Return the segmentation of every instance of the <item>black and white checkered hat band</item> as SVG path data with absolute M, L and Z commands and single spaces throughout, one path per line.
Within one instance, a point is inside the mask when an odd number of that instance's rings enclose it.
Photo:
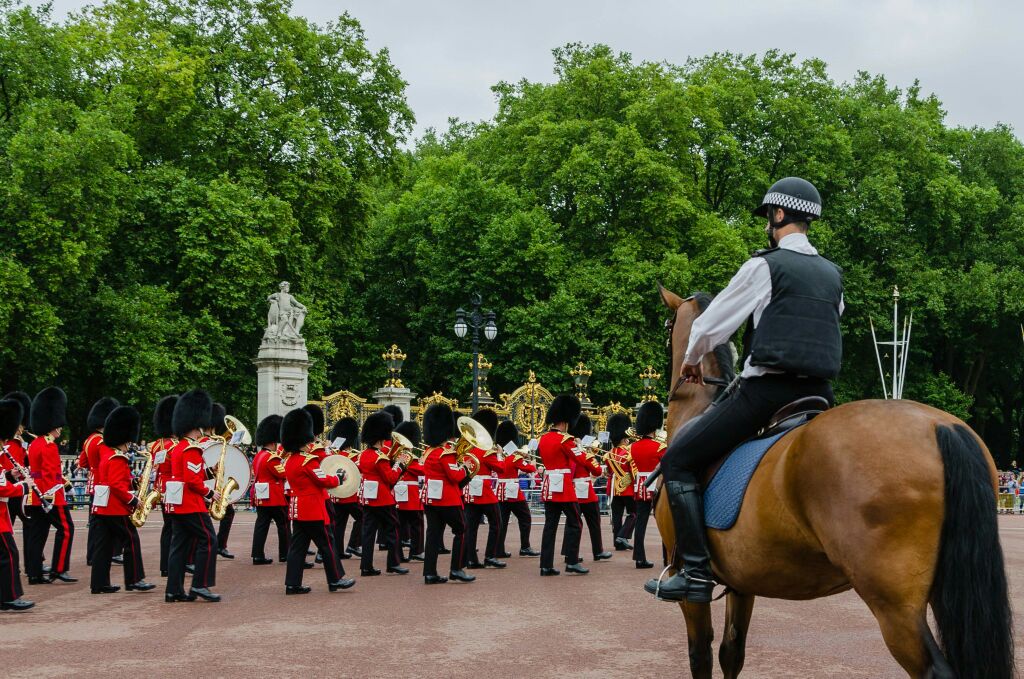
M 784 194 L 775 192 L 769 192 L 764 197 L 761 205 L 773 205 L 781 207 L 785 209 L 790 209 L 813 215 L 819 217 L 821 216 L 821 205 L 816 203 Z

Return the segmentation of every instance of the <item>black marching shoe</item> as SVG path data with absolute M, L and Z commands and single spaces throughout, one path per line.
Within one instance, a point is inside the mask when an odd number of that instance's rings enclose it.
M 67 572 L 58 573 L 52 576 L 52 580 L 59 580 L 66 583 L 74 583 L 78 582 L 78 579 L 70 576 Z
M 190 589 L 190 595 L 194 595 L 204 599 L 204 600 L 212 602 L 217 602 L 221 600 L 221 595 L 217 594 L 206 588 L 196 588 L 194 587 Z
M 120 586 L 112 585 L 107 585 L 97 588 L 90 589 L 92 594 L 109 594 L 118 592 L 121 589 Z
M 322 564 L 323 562 L 323 557 L 321 553 L 317 551 L 314 561 L 315 564 Z
M 30 609 L 36 604 L 32 601 L 19 598 L 12 601 L 0 603 L 0 610 L 10 610 L 18 612 Z
M 362 553 L 361 548 L 348 547 L 345 551 L 349 554 L 356 557 L 361 557 Z
M 254 557 L 252 560 L 253 565 L 269 565 L 273 563 L 273 560 L 268 558 L 262 557 Z
M 502 569 L 506 568 L 507 564 L 495 558 L 486 558 L 484 564 L 487 567 Z
M 342 551 L 342 552 L 338 554 L 338 558 L 342 560 L 346 560 L 352 558 L 352 555 L 346 551 Z
M 616 551 L 631 551 L 633 548 L 626 538 L 615 538 L 614 542 L 614 546 Z
M 411 540 L 405 539 L 400 541 L 400 546 L 409 548 L 413 545 L 412 544 Z
M 361 569 L 360 574 L 364 577 L 368 577 L 377 576 L 381 575 L 381 569 L 372 568 L 370 569 Z
M 425 575 L 424 580 L 425 584 L 429 585 L 434 584 L 440 584 L 448 582 L 448 578 L 443 576 L 435 575 Z
M 53 582 L 49 577 L 43 576 L 36 577 L 30 576 L 26 579 L 29 585 L 35 585 L 50 584 Z
M 311 587 L 307 586 L 286 586 L 286 595 L 290 595 L 307 594 L 311 592 Z
M 451 550 L 442 546 L 438 551 L 439 555 L 446 555 L 451 554 Z
M 195 565 L 193 564 L 186 564 L 185 567 L 185 572 L 190 574 L 194 574 L 195 572 Z
M 160 576 L 165 578 L 168 577 L 168 571 L 164 570 L 161 570 L 160 575 Z
M 116 555 L 112 557 L 111 561 L 115 564 L 122 565 L 124 561 L 123 554 L 119 554 L 121 555 Z
M 402 563 L 406 563 L 410 562 L 410 557 L 408 557 L 403 554 L 400 558 L 400 562 Z
M 521 548 L 519 552 L 519 557 L 539 557 L 541 553 L 531 548 L 527 547 L 528 548 Z
M 497 558 L 509 558 L 513 555 L 509 552 L 506 551 L 502 551 L 497 554 Z
M 667 493 L 676 532 L 676 574 L 664 580 L 650 579 L 643 588 L 661 600 L 706 603 L 711 601 L 714 583 L 706 540 L 702 501 L 699 484 L 693 481 L 669 481 L 664 483 L 663 490 Z
M 344 577 L 336 581 L 328 584 L 329 590 L 331 592 L 348 589 L 354 586 L 356 582 L 354 579 Z
M 304 569 L 310 569 L 314 568 L 314 564 L 311 562 L 306 562 L 302 565 Z
M 135 583 L 126 585 L 126 591 L 149 591 L 155 588 L 154 584 L 141 580 Z
M 466 582 L 472 582 L 476 580 L 476 576 L 468 574 L 463 570 L 459 570 L 451 571 L 449 574 L 449 578 L 451 581 Z
M 645 560 L 637 560 L 635 563 L 635 567 L 638 569 L 649 569 L 654 567 L 654 564 L 652 562 Z
M 465 564 L 465 568 L 472 569 L 481 569 L 485 568 L 484 564 L 483 564 L 478 561 L 469 561 Z
M 218 551 L 218 555 L 222 557 L 222 558 L 231 559 L 235 558 L 233 554 L 229 552 L 226 548 L 219 548 Z
M 398 566 L 391 567 L 387 567 L 387 572 L 391 574 L 395 574 L 404 575 L 409 573 L 409 569 L 404 567 Z
M 424 553 L 420 553 L 418 554 L 414 554 L 410 555 L 410 560 L 413 561 L 423 562 L 425 559 L 425 555 Z
M 540 568 L 540 576 L 556 576 L 560 575 L 560 570 L 553 568 Z
M 190 602 L 196 600 L 196 596 L 190 593 L 190 594 L 179 593 L 177 594 L 165 594 L 165 602 L 169 603 L 176 602 Z
M 565 569 L 567 573 L 572 573 L 582 575 L 589 573 L 589 570 L 578 563 L 574 564 L 570 564 L 566 565 Z
M 594 555 L 594 561 L 607 560 L 612 558 L 612 553 L 605 551 Z
M 315 553 L 315 551 L 311 549 L 307 549 L 306 553 L 307 557 L 309 555 L 314 555 Z

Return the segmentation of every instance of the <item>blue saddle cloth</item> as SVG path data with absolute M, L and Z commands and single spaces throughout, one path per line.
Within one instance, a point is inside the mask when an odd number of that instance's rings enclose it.
M 737 519 L 748 484 L 763 457 L 770 447 L 791 429 L 765 438 L 753 440 L 743 443 L 730 454 L 716 473 L 704 493 L 704 510 L 706 526 L 711 529 L 726 530 L 732 527 Z

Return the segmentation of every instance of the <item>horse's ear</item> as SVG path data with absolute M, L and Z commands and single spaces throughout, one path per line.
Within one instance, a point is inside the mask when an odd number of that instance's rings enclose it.
M 663 287 L 659 281 L 658 285 L 658 289 L 662 302 L 670 309 L 674 311 L 678 309 L 685 300 L 676 294 Z

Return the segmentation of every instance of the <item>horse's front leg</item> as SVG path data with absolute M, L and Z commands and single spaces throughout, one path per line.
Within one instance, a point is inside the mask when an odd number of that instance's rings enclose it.
M 719 653 L 719 659 L 725 679 L 735 679 L 739 674 L 743 666 L 745 655 L 745 644 L 755 596 L 730 591 L 727 595 L 726 602 L 726 614 L 723 638 Z
M 684 601 L 679 603 L 685 618 L 687 631 L 689 660 L 692 677 L 696 679 L 711 679 L 712 675 L 713 659 L 712 644 L 714 636 L 711 618 L 711 608 L 709 603 L 693 603 Z

